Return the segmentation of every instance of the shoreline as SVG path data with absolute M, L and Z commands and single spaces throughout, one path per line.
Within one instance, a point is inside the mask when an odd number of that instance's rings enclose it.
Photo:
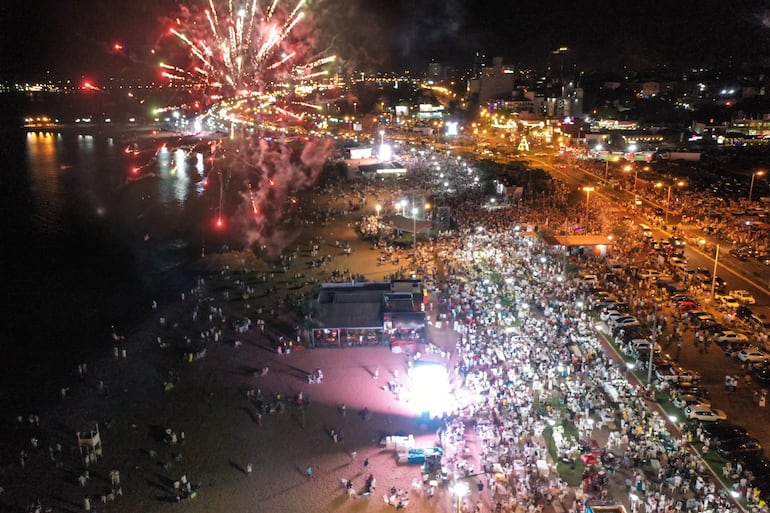
M 48 411 L 22 412 L 22 422 L 14 421 L 0 477 L 0 504 L 14 511 L 38 500 L 56 511 L 83 511 L 82 495 L 91 496 L 93 509 L 113 511 L 163 511 L 172 497 L 174 475 L 184 471 L 191 482 L 201 487 L 199 497 L 186 503 L 188 509 L 204 511 L 223 500 L 231 478 L 270 482 L 274 478 L 270 463 L 284 454 L 295 463 L 280 471 L 281 480 L 303 487 L 305 460 L 318 461 L 311 494 L 300 503 L 283 510 L 282 501 L 294 502 L 279 492 L 259 500 L 271 502 L 271 511 L 295 511 L 316 503 L 321 496 L 337 496 L 339 480 L 357 460 L 351 453 L 372 452 L 371 459 L 385 461 L 393 455 L 379 455 L 377 426 L 383 415 L 388 426 L 433 438 L 427 425 L 413 418 L 374 381 L 367 397 L 360 398 L 356 386 L 381 361 L 406 370 L 404 355 L 392 355 L 387 348 L 300 350 L 289 356 L 278 356 L 269 337 L 291 327 L 291 310 L 271 315 L 274 296 L 257 293 L 247 299 L 236 299 L 235 264 L 240 263 L 254 274 L 270 270 L 251 268 L 260 261 L 243 259 L 240 253 L 211 255 L 191 265 L 192 274 L 208 273 L 205 286 L 195 299 L 187 292 L 169 305 L 161 305 L 122 340 L 116 341 L 117 359 L 109 351 L 95 362 L 87 362 L 87 372 L 81 380 L 75 377 L 66 398 L 54 401 Z M 349 217 L 338 218 L 332 226 L 310 227 L 302 238 L 313 236 L 313 231 L 345 234 L 355 248 L 356 258 L 335 255 L 335 264 L 371 278 L 397 270 L 375 265 L 376 254 L 369 243 L 360 240 L 350 227 Z M 78 478 L 84 470 L 74 444 L 76 431 L 88 428 L 98 421 L 104 446 L 102 459 L 89 468 L 90 482 L 80 488 Z M 253 309 L 262 303 L 266 332 L 254 328 L 248 333 L 236 335 L 242 345 L 234 345 L 235 335 L 226 337 L 223 331 L 239 312 Z M 264 397 L 280 394 L 286 403 L 285 413 L 258 416 L 246 393 L 252 389 L 261 390 Z M 346 431 L 345 447 L 332 445 L 327 435 L 330 423 L 338 421 L 351 425 Z M 100 503 L 102 495 L 109 497 L 111 470 L 120 470 L 122 495 L 106 505 Z M 332 385 L 307 385 L 304 373 L 321 366 Z M 163 444 L 163 434 L 168 428 L 185 433 L 185 443 L 175 446 Z M 265 437 L 265 445 L 251 447 L 248 460 L 242 456 L 245 435 Z M 301 392 L 311 402 L 301 414 L 285 399 Z M 414 468 L 392 466 L 379 475 L 392 474 L 395 482 L 400 471 L 414 475 Z M 375 422 L 365 422 L 355 414 L 365 407 L 377 412 Z M 201 341 L 198 326 L 212 315 L 205 341 Z M 296 292 L 281 287 L 281 276 L 273 284 L 283 298 Z M 345 397 L 348 413 L 342 420 L 337 402 Z M 353 363 L 343 366 L 338 351 L 343 350 Z M 271 369 L 265 378 L 254 374 L 265 365 Z M 310 278 L 313 270 L 300 265 L 297 270 Z M 250 475 L 242 471 L 249 463 L 255 471 Z M 164 391 L 164 383 L 174 381 L 174 387 Z M 215 270 L 230 264 L 230 273 Z M 39 416 L 39 421 L 29 422 L 28 415 Z M 191 319 L 197 302 L 198 320 Z M 26 476 L 22 483 L 14 479 L 22 474 Z M 27 454 L 23 469 L 21 451 Z M 37 448 L 30 446 L 35 437 Z

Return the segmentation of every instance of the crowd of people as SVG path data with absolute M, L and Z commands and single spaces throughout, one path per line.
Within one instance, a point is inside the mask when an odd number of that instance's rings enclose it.
M 458 411 L 445 419 L 440 431 L 446 462 L 456 478 L 478 480 L 479 494 L 464 496 L 465 508 L 480 510 L 487 503 L 497 511 L 537 510 L 548 506 L 581 513 L 587 504 L 623 502 L 635 512 L 644 507 L 645 513 L 732 512 L 736 504 L 693 448 L 702 433 L 678 431 L 597 333 L 593 318 L 585 312 L 587 288 L 569 275 L 562 252 L 542 243 L 533 232 L 560 231 L 606 232 L 623 222 L 619 216 L 597 203 L 571 202 L 565 184 L 555 183 L 549 198 L 529 198 L 512 206 L 490 206 L 477 186 L 477 172 L 457 157 L 429 152 L 410 152 L 403 159 L 411 174 L 397 182 L 328 185 L 317 195 L 335 199 L 324 203 L 314 200 L 297 207 L 292 222 L 319 228 L 311 241 L 289 246 L 273 260 L 272 270 L 245 267 L 237 271 L 223 264 L 217 275 L 198 282 L 182 294 L 178 316 L 160 312 L 151 338 L 164 351 L 179 356 L 176 364 L 188 365 L 207 357 L 206 350 L 227 344 L 239 348 L 250 331 L 259 339 L 274 341 L 282 358 L 302 347 L 299 313 L 310 289 L 320 281 L 350 281 L 359 276 L 347 268 L 343 234 L 320 231 L 364 206 L 382 205 L 382 216 L 396 214 L 405 191 L 416 198 L 438 197 L 451 211 L 454 225 L 428 240 L 421 237 L 415 248 L 387 248 L 389 267 L 374 279 L 405 272 L 400 259 L 411 262 L 409 269 L 422 277 L 431 291 L 430 320 L 437 328 L 454 331 L 454 385 Z M 184 467 L 180 441 L 150 450 L 150 459 L 163 460 L 165 470 L 183 476 L 171 480 L 166 489 L 169 500 L 182 500 L 198 494 Z M 259 388 L 268 368 L 260 362 L 250 370 L 257 385 L 244 392 L 258 427 L 272 414 L 291 407 L 286 391 L 267 392 Z M 645 318 L 653 312 L 644 292 L 633 288 L 634 276 L 628 272 L 614 287 L 624 290 L 631 310 Z M 642 238 L 628 233 L 614 256 L 642 264 L 653 262 Z M 759 503 L 744 472 L 730 472 L 738 493 L 753 504 Z M 462 448 L 470 430 L 480 442 L 478 467 L 469 462 Z M 360 232 L 374 236 L 387 229 L 379 212 L 360 223 Z M 85 479 L 76 481 L 83 490 L 83 508 L 87 510 L 103 495 Z M 123 497 L 119 470 L 115 469 L 104 497 Z M 557 469 L 583 468 L 580 484 L 569 486 Z M 408 494 L 397 488 L 387 495 L 389 504 L 406 508 Z M 125 365 L 127 340 L 113 338 L 117 365 Z M 32 433 L 38 443 L 39 420 L 19 420 L 19 431 Z M 569 260 L 590 270 L 599 260 L 589 255 L 569 255 Z M 309 397 L 292 395 L 304 427 Z M 80 364 L 77 369 L 82 380 L 110 379 Z M 61 445 L 52 439 L 50 459 L 56 466 L 63 460 Z M 180 379 L 173 367 L 162 382 L 169 392 Z M 319 370 L 303 377 L 321 386 L 325 375 Z M 342 443 L 342 430 L 336 427 L 328 432 L 335 445 Z M 320 470 L 302 464 L 308 480 L 316 479 Z M 300 261 L 319 262 L 319 266 L 297 270 Z M 20 466 L 27 464 L 29 448 L 21 451 Z M 70 391 L 62 388 L 62 402 L 70 399 Z M 372 473 L 364 490 L 375 488 Z M 345 493 L 350 493 L 352 480 L 345 480 Z M 367 421 L 372 415 L 364 408 L 361 417 Z M 105 396 L 110 383 L 97 389 Z

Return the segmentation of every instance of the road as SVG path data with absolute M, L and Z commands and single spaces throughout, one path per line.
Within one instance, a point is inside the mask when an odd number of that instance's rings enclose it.
M 762 389 L 751 380 L 745 381 L 746 371 L 737 360 L 730 358 L 715 344 L 696 346 L 694 342 L 695 336 L 693 330 L 687 330 L 681 349 L 672 346 L 664 347 L 683 367 L 699 371 L 702 377 L 702 385 L 710 392 L 712 405 L 725 411 L 730 421 L 743 426 L 766 447 L 770 447 L 770 409 L 758 407 L 754 396 Z M 717 272 L 727 283 L 727 290 L 746 289 L 757 299 L 757 305 L 769 305 L 768 271 L 760 262 L 742 262 L 729 255 L 729 246 L 720 245 Z M 686 245 L 685 254 L 690 268 L 703 267 L 713 272 L 715 265 L 714 253 L 707 252 L 706 248 L 716 247 L 717 241 L 700 232 L 696 226 L 679 226 L 676 234 L 688 240 L 705 241 Z M 588 183 L 597 183 L 602 179 L 572 164 L 564 168 L 554 164 L 552 158 L 540 157 L 529 157 L 530 161 L 535 165 L 562 179 L 571 186 L 578 188 Z M 594 194 L 615 205 L 628 205 L 628 214 L 636 221 L 650 224 L 649 220 L 636 214 L 631 208 L 634 197 L 630 192 L 606 187 L 598 187 Z M 714 303 L 708 296 L 710 291 L 704 291 L 701 299 L 705 308 L 715 313 L 720 322 L 726 322 Z M 728 392 L 723 385 L 726 374 L 740 376 L 740 384 L 736 392 Z M 667 239 L 675 234 L 660 227 L 652 230 L 656 240 Z M 645 206 L 662 208 L 662 206 L 643 198 Z M 745 331 L 750 338 L 755 338 L 756 334 L 741 327 L 737 331 Z M 679 220 L 672 217 L 670 225 Z M 667 333 L 663 333 L 663 345 Z M 661 315 L 672 314 L 664 311 Z

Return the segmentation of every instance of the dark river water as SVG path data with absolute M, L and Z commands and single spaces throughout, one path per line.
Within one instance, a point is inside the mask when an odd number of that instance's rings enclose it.
M 0 375 L 0 407 L 10 408 L 9 414 L 27 413 L 47 400 L 55 399 L 59 385 L 77 376 L 77 364 L 111 351 L 111 325 L 125 335 L 150 315 L 152 300 L 169 301 L 194 280 L 186 267 L 200 253 L 203 240 L 212 236 L 209 223 L 214 205 L 202 186 L 203 156 L 198 154 L 195 142 L 128 126 L 87 127 L 74 125 L 55 129 L 23 129 L 17 116 L 25 107 L 14 102 L 0 127 L 1 240 L 3 296 L 3 317 L 0 341 L 3 371 Z

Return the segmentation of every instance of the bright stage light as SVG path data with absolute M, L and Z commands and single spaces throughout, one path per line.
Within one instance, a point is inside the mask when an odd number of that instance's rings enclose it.
M 426 412 L 431 416 L 439 416 L 453 409 L 453 404 L 447 368 L 442 364 L 433 362 L 416 362 L 410 373 L 411 388 L 410 401 L 410 408 L 416 413 L 422 414 Z
M 386 144 L 381 144 L 380 147 L 379 152 L 379 156 L 380 160 L 385 161 L 390 161 L 392 156 L 392 149 L 390 145 Z

